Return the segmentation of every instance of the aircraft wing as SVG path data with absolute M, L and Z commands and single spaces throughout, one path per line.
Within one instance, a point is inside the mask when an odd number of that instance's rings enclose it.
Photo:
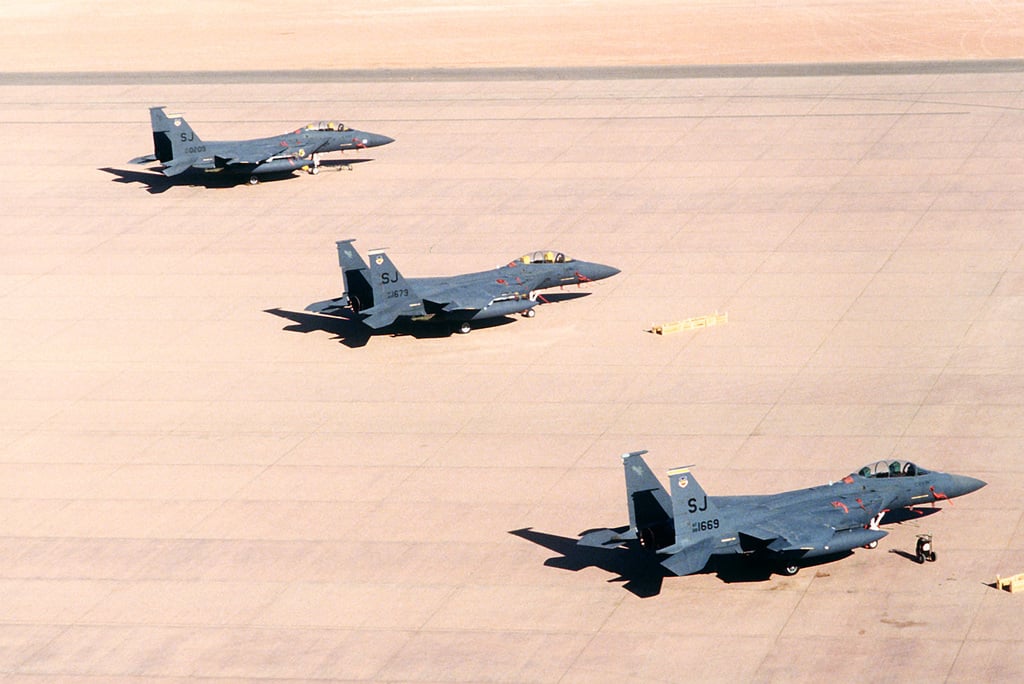
M 479 311 L 485 307 L 490 303 L 491 299 L 475 298 L 459 298 L 448 302 L 430 302 L 446 312 L 467 311 Z
M 740 526 L 738 533 L 765 543 L 765 549 L 772 552 L 783 553 L 823 547 L 829 543 L 837 531 L 862 528 L 884 509 L 885 502 L 878 495 L 870 495 L 864 498 L 842 496 L 809 506 L 804 502 L 796 503 L 777 509 L 774 514 Z
M 284 147 L 278 142 L 270 142 L 268 143 L 252 143 L 240 146 L 230 157 L 223 157 L 227 165 L 238 164 L 258 164 L 264 162 L 273 157 L 278 156 L 291 156 L 289 147 Z
M 293 157 L 300 158 L 306 158 L 317 152 L 325 145 L 326 141 L 315 146 L 298 148 L 283 145 L 276 141 L 271 142 L 249 143 L 240 145 L 237 149 L 230 154 L 218 154 L 218 160 L 224 165 L 257 165 L 265 162 L 275 157 L 282 158 Z
M 509 287 L 506 283 L 494 281 L 487 283 L 457 287 L 437 294 L 430 302 L 445 312 L 466 311 L 479 311 L 490 305 L 498 298 L 509 295 Z
M 824 545 L 834 534 L 836 530 L 825 524 L 793 519 L 791 522 L 783 520 L 764 521 L 755 525 L 745 526 L 739 533 L 760 540 L 767 543 L 766 550 L 777 553 L 791 552 L 809 548 L 818 548 Z

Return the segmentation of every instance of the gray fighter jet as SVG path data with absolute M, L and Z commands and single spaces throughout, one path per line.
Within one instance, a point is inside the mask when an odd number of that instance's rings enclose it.
M 301 169 L 313 174 L 318 173 L 321 155 L 328 152 L 367 148 L 391 143 L 394 139 L 381 135 L 355 130 L 336 122 L 318 122 L 285 134 L 266 138 L 238 141 L 202 141 L 180 114 L 168 117 L 161 106 L 150 108 L 155 153 L 130 160 L 131 164 L 162 163 L 164 176 L 174 176 L 193 168 L 209 172 L 249 174 L 248 183 L 257 184 L 261 175 L 287 173 Z
M 599 280 L 615 275 L 620 270 L 601 264 L 574 260 L 560 252 L 542 251 L 531 253 L 493 270 L 447 277 L 404 278 L 383 250 L 370 251 L 368 266 L 352 245 L 353 239 L 336 242 L 345 289 L 342 297 L 315 303 L 306 307 L 307 311 L 332 315 L 358 314 L 366 325 L 376 330 L 403 320 L 421 321 L 436 320 L 452 322 L 454 331 L 465 334 L 471 330 L 471 322 L 516 314 L 533 317 L 539 299 L 538 290 Z
M 700 572 L 713 557 L 741 554 L 760 557 L 775 564 L 784 575 L 797 574 L 802 560 L 843 554 L 859 547 L 874 548 L 887 533 L 878 527 L 885 513 L 964 495 L 983 487 L 987 483 L 971 477 L 925 470 L 908 461 L 886 460 L 869 465 L 835 483 L 771 495 L 708 497 L 688 466 L 669 470 L 670 494 L 662 487 L 638 451 L 623 455 L 630 524 L 628 528 L 594 530 L 583 535 L 577 543 L 582 546 L 610 548 L 639 546 L 663 559 L 660 564 L 678 576 Z

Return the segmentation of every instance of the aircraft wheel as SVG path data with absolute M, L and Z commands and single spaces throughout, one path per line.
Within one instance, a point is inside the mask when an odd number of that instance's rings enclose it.
M 865 549 L 873 549 L 877 548 L 878 544 L 878 543 L 877 539 L 864 546 Z
M 781 566 L 780 570 L 782 574 L 788 576 L 792 576 L 796 575 L 799 571 L 799 566 L 795 564 L 789 564 Z
M 933 550 L 928 556 L 927 560 L 930 562 L 935 562 L 937 557 L 935 552 Z
M 535 310 L 531 308 L 523 312 L 523 316 L 527 318 L 533 318 L 537 315 Z
M 924 553 L 919 553 L 916 558 L 917 562 L 920 564 L 924 564 L 926 558 Z
M 254 175 L 251 175 L 248 180 L 248 184 L 252 185 L 256 185 L 260 182 L 258 177 Z
M 317 175 L 319 172 L 319 167 L 317 166 L 312 166 L 310 170 L 310 174 L 313 175 Z
M 471 326 L 469 322 L 462 322 L 455 328 L 455 332 L 459 334 L 467 334 L 472 330 Z

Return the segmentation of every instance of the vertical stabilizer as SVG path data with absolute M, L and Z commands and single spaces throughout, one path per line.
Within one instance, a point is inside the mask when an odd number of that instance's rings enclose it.
M 688 545 L 701 539 L 714 537 L 720 525 L 716 508 L 688 466 L 669 470 L 670 487 L 673 515 L 675 522 L 675 542 L 680 545 Z
M 647 451 L 637 451 L 622 455 L 624 469 L 628 508 L 631 528 L 636 534 L 644 548 L 654 550 L 671 544 L 673 540 L 672 502 L 668 494 L 642 457 Z
M 167 164 L 176 159 L 197 157 L 197 146 L 202 146 L 202 141 L 183 117 L 179 115 L 168 117 L 164 111 L 164 106 L 150 108 L 150 112 L 154 143 L 154 155 L 161 162 Z
M 347 239 L 336 242 L 340 267 L 342 268 L 345 292 L 349 304 L 355 312 L 370 308 L 374 305 L 373 291 L 369 279 L 369 270 L 367 265 L 355 249 L 353 245 L 354 239 Z
M 665 551 L 672 554 L 661 564 L 678 575 L 685 575 L 701 571 L 708 563 L 715 545 L 715 537 L 720 534 L 721 523 L 717 509 L 688 467 L 669 470 L 670 489 L 675 527 L 675 544 Z
M 374 303 L 372 308 L 363 312 L 370 315 L 363 322 L 371 327 L 380 328 L 389 325 L 400 317 L 410 317 L 421 316 L 425 314 L 422 301 L 408 282 L 383 250 L 368 251 L 369 267 L 369 279 Z

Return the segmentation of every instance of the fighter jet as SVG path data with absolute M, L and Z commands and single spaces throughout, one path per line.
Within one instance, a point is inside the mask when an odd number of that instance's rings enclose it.
M 345 290 L 341 297 L 315 303 L 306 307 L 307 311 L 343 316 L 353 311 L 370 328 L 379 329 L 403 320 L 419 321 L 434 320 L 451 322 L 455 332 L 465 334 L 471 330 L 471 322 L 516 314 L 534 317 L 534 308 L 543 297 L 537 294 L 537 290 L 600 280 L 619 273 L 618 269 L 601 264 L 574 260 L 560 252 L 550 251 L 533 252 L 493 270 L 447 277 L 405 278 L 383 250 L 369 251 L 369 266 L 353 247 L 353 238 L 336 242 Z
M 193 168 L 209 172 L 223 172 L 249 175 L 248 183 L 256 185 L 262 175 L 286 173 L 301 169 L 313 174 L 318 173 L 321 155 L 328 152 L 367 148 L 392 143 L 393 139 L 386 136 L 355 130 L 335 121 L 312 123 L 292 132 L 272 137 L 240 141 L 202 141 L 181 115 L 167 116 L 162 106 L 150 108 L 155 153 L 130 160 L 131 164 L 163 163 L 163 175 L 174 176 Z
M 859 547 L 875 548 L 887 532 L 878 528 L 885 513 L 965 495 L 983 487 L 987 483 L 971 477 L 925 470 L 908 461 L 884 460 L 864 467 L 834 483 L 771 495 L 708 497 L 689 466 L 669 470 L 670 490 L 666 492 L 642 457 L 645 450 L 623 455 L 630 524 L 628 528 L 594 530 L 584 534 L 576 543 L 592 548 L 639 547 L 658 556 L 663 567 L 680 576 L 702 571 L 713 557 L 741 554 L 769 560 L 785 575 L 796 575 L 803 560 L 843 554 Z

